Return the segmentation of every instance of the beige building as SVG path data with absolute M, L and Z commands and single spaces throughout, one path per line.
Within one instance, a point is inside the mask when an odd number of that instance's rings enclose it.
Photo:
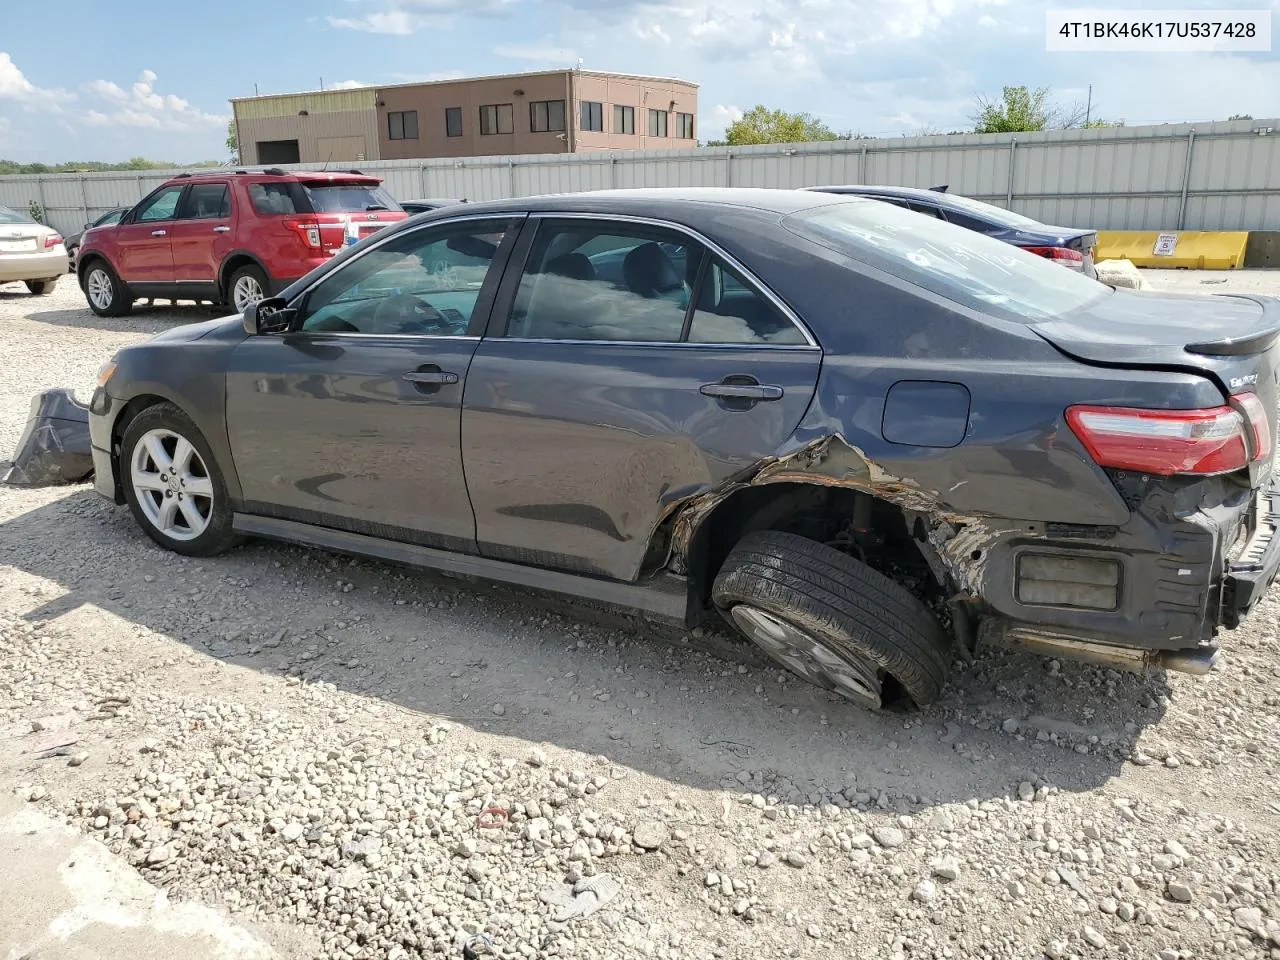
M 598 150 L 677 148 L 697 144 L 697 86 L 687 81 L 580 70 L 562 70 L 378 87 L 237 99 L 232 101 L 243 163 L 250 164 L 345 162 L 362 160 L 584 152 Z

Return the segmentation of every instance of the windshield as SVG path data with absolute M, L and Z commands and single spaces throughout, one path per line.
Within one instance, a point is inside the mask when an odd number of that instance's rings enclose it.
M 30 216 L 16 211 L 4 206 L 0 206 L 0 223 L 9 224 L 26 224 L 35 222 Z
M 368 211 L 401 211 L 399 204 L 377 184 L 327 184 L 303 184 L 303 188 L 315 213 L 334 213 Z
M 975 232 L 878 201 L 851 200 L 792 215 L 783 221 L 790 230 L 858 261 L 972 309 L 1024 322 L 1035 322 L 1056 317 L 1098 301 L 1112 292 L 1110 288 L 1053 262 Z
M 943 209 L 954 208 L 1013 229 L 1028 229 L 1032 230 L 1043 229 L 1044 225 L 1038 221 L 997 206 L 958 195 L 946 194 Z

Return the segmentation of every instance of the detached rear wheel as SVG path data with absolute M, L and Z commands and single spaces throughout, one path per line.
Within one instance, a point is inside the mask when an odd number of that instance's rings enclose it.
M 947 638 L 932 612 L 905 588 L 857 560 L 823 544 L 796 535 L 774 531 L 756 531 L 745 536 L 728 555 L 713 586 L 713 600 L 743 634 L 783 667 L 805 680 L 873 710 L 889 704 L 895 691 L 902 691 L 919 707 L 938 698 L 951 665 Z
M 189 556 L 209 556 L 226 550 L 241 539 L 232 530 L 232 510 L 227 490 L 208 444 L 194 423 L 176 406 L 165 402 L 145 409 L 128 424 L 123 437 L 120 461 L 122 485 L 132 514 L 151 539 L 167 549 Z

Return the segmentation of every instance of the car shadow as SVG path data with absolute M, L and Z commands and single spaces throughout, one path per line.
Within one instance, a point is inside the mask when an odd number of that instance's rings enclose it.
M 138 303 L 130 314 L 120 317 L 99 317 L 86 306 L 75 309 L 33 310 L 26 317 L 34 322 L 66 327 L 114 332 L 156 333 L 176 325 L 202 322 L 216 317 L 227 316 L 233 311 L 224 306 L 204 306 L 187 303 L 176 305 L 165 303 L 159 305 Z
M 26 620 L 51 620 L 89 604 L 182 643 L 201 654 L 264 673 L 289 674 L 507 737 L 568 748 L 695 788 L 755 791 L 803 805 L 818 804 L 837 794 L 909 813 L 938 804 L 1009 797 L 1026 781 L 1070 791 L 1091 791 L 1119 775 L 1141 730 L 1163 718 L 1171 692 L 1163 674 L 1141 677 L 1005 651 L 981 651 L 973 663 L 959 663 L 941 701 L 919 711 L 870 713 L 783 674 L 729 635 L 667 629 L 607 609 L 586 607 L 507 587 L 257 540 L 214 559 L 185 559 L 161 550 L 142 534 L 128 513 L 80 487 L 0 523 L 0 553 L 15 569 L 58 585 L 56 599 L 30 601 Z

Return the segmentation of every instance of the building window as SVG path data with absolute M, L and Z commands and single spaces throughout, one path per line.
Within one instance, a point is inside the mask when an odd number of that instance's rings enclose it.
M 462 108 L 458 107 L 451 107 L 445 109 L 446 129 L 446 133 L 447 137 L 461 137 L 463 134 L 463 117 Z
M 654 110 L 650 109 L 648 123 L 648 136 L 664 138 L 668 137 L 668 113 L 665 111 Z
M 538 101 L 530 103 L 530 126 L 531 132 L 559 132 L 565 130 L 565 100 L 553 100 L 551 101 Z
M 388 112 L 388 135 L 390 140 L 418 140 L 418 118 L 417 111 Z
M 513 118 L 513 106 L 509 103 L 504 104 L 488 105 L 479 107 L 480 117 L 480 135 L 509 134 L 514 133 Z
M 694 115 L 687 113 L 677 113 L 677 123 L 678 137 L 682 139 L 694 139 Z
M 603 105 L 599 102 L 581 102 L 580 107 L 580 129 L 584 131 L 603 132 Z
M 630 106 L 614 105 L 614 132 L 620 134 L 635 134 L 635 129 L 634 108 Z

